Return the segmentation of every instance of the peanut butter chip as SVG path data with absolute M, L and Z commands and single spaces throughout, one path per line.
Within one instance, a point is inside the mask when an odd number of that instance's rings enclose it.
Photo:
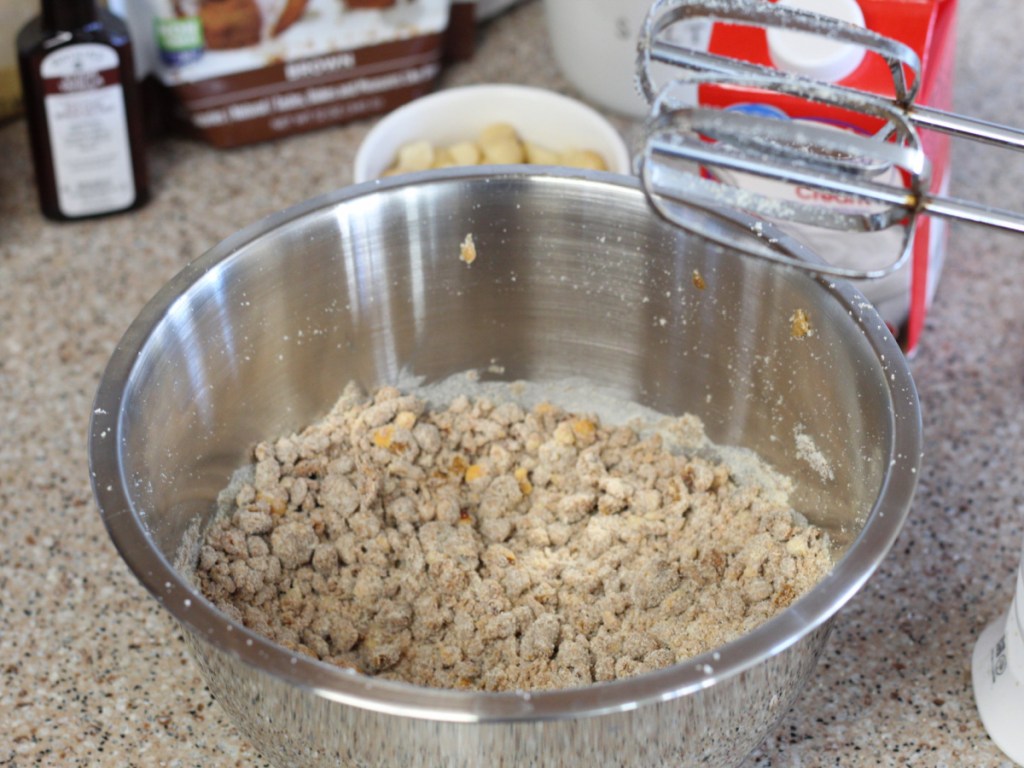
M 808 314 L 802 309 L 797 308 L 790 318 L 791 328 L 791 336 L 796 339 L 807 337 L 813 335 L 813 331 Z
M 460 245 L 460 251 L 459 256 L 460 260 L 470 266 L 476 260 L 477 252 L 473 236 L 470 232 L 466 236 Z
M 505 123 L 493 123 L 484 127 L 474 141 L 466 140 L 445 146 L 436 147 L 426 140 L 412 141 L 400 147 L 393 162 L 384 173 L 385 176 L 415 171 L 482 164 L 536 164 L 557 165 L 596 170 L 608 170 L 607 162 L 601 154 L 589 148 L 571 148 L 562 152 L 557 152 L 533 142 L 524 141 L 513 125 Z

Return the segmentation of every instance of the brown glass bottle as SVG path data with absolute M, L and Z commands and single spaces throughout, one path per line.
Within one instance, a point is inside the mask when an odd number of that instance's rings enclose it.
M 17 44 L 23 95 L 41 207 L 44 215 L 60 221 L 87 218 L 134 209 L 147 202 L 149 195 L 141 105 L 134 76 L 131 43 L 124 23 L 92 0 L 44 0 L 41 15 L 24 26 L 18 35 Z

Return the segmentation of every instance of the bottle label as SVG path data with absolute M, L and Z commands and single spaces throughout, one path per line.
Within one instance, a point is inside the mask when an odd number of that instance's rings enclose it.
M 128 124 L 123 89 L 119 75 L 119 59 L 117 50 L 98 42 L 64 46 L 42 59 L 40 71 L 44 92 L 44 105 L 53 161 L 58 207 L 65 216 L 78 217 L 108 213 L 130 207 L 136 198 Z

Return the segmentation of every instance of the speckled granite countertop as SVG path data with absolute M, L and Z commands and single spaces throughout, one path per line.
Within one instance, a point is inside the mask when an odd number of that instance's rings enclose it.
M 154 201 L 136 214 L 74 225 L 48 224 L 37 213 L 23 124 L 0 126 L 0 382 L 0 765 L 219 766 L 264 764 L 210 697 L 173 624 L 123 565 L 105 533 L 89 488 L 85 439 L 94 389 L 114 344 L 146 300 L 183 265 L 223 237 L 270 212 L 349 182 L 352 154 L 369 125 L 368 121 L 254 148 L 222 153 L 182 140 L 164 140 L 151 149 Z M 926 455 L 917 499 L 904 532 L 878 573 L 841 613 L 813 681 L 784 721 L 749 761 L 748 766 L 893 765 L 938 766 L 1009 765 L 987 737 L 978 719 L 971 690 L 969 657 L 979 630 L 1008 606 L 1024 530 L 1024 346 L 1024 240 L 958 225 L 952 231 L 950 257 L 914 368 L 923 403 Z M 1019 66 L 1024 7 L 1015 0 L 962 0 L 956 109 L 996 120 L 1024 125 Z M 475 61 L 448 71 L 444 82 L 517 81 L 569 90 L 550 57 L 540 4 L 535 0 L 502 16 L 485 29 Z M 978 148 L 957 147 L 954 193 L 1024 210 L 1024 159 L 1006 173 L 1005 157 Z

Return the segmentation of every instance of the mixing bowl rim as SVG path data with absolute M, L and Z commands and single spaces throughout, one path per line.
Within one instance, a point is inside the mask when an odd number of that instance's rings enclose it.
M 849 314 L 862 331 L 882 367 L 890 401 L 890 470 L 859 535 L 825 578 L 791 606 L 751 632 L 719 648 L 669 667 L 620 680 L 570 689 L 533 692 L 491 692 L 433 689 L 366 676 L 288 651 L 227 617 L 208 602 L 152 543 L 126 489 L 131 487 L 120 460 L 124 396 L 129 390 L 136 360 L 173 304 L 248 243 L 315 212 L 368 196 L 421 186 L 472 180 L 485 183 L 542 179 L 611 186 L 643 195 L 637 179 L 617 174 L 550 167 L 509 166 L 434 171 L 353 185 L 312 199 L 258 221 L 222 241 L 180 271 L 144 306 L 116 347 L 103 374 L 94 403 L 89 436 L 91 482 L 104 524 L 119 553 L 143 585 L 197 638 L 263 672 L 328 699 L 384 713 L 450 722 L 493 722 L 574 718 L 622 711 L 692 693 L 744 672 L 795 644 L 818 627 L 826 624 L 872 575 L 894 542 L 911 507 L 921 455 L 921 420 L 917 394 L 907 362 L 879 315 L 851 284 L 814 278 Z M 788 238 L 778 232 L 783 246 Z

